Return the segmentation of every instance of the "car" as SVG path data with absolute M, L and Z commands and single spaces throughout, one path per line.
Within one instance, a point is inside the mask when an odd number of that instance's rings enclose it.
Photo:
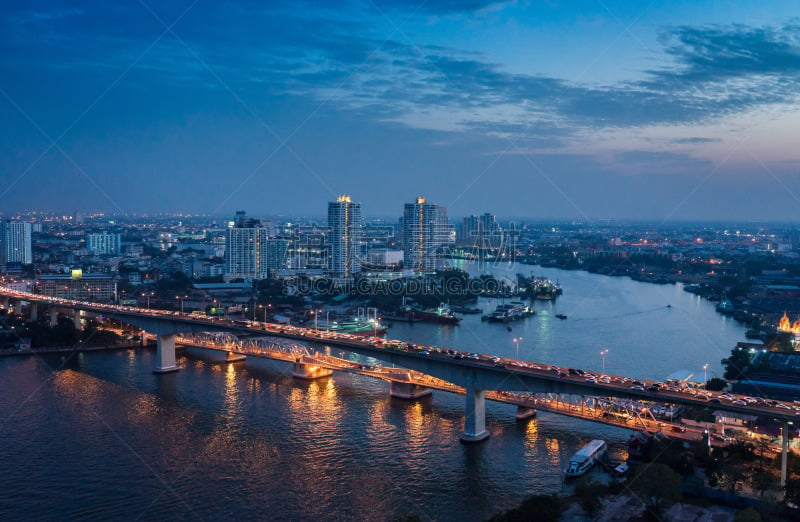
M 720 404 L 721 402 L 721 400 L 720 399 L 715 397 L 716 398 L 713 398 L 709 399 L 709 402 L 712 403 Z
M 567 377 L 568 377 L 568 373 L 563 371 L 559 371 L 558 374 L 558 376 L 562 378 Z
M 633 390 L 638 391 L 644 391 L 644 387 L 640 385 L 634 385 L 629 389 Z
M 465 357 L 463 353 L 456 353 L 455 355 L 454 353 L 454 358 L 457 359 L 463 359 Z
M 740 399 L 738 400 L 733 401 L 733 404 L 737 405 L 741 405 L 744 406 L 748 405 L 748 402 L 744 400 Z
M 647 391 L 654 392 L 658 392 L 660 391 L 660 387 L 653 385 L 647 387 Z
M 494 366 L 500 368 L 505 368 L 505 364 L 501 362 L 496 362 L 495 361 Z
M 687 429 L 681 426 L 674 425 L 673 427 L 672 425 L 671 431 L 679 433 L 685 433 Z
M 645 384 L 643 381 L 639 380 L 633 380 L 632 382 L 634 385 L 641 386 L 643 387 Z
M 543 369 L 539 366 L 535 364 L 531 366 L 531 368 L 536 370 L 540 370 Z
M 594 377 L 590 377 L 586 379 L 585 378 L 585 382 L 590 383 L 596 383 L 597 381 Z

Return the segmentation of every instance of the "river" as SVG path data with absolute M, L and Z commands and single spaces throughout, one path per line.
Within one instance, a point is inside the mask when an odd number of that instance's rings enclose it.
M 0 492 L 0 516 L 3 520 L 32 519 L 204 520 L 241 519 L 298 520 L 382 520 L 413 513 L 425 520 L 481 520 L 502 509 L 513 507 L 529 494 L 559 492 L 565 460 L 591 438 L 604 438 L 618 456 L 629 431 L 542 412 L 531 423 L 516 423 L 513 407 L 487 402 L 487 426 L 492 436 L 481 444 L 465 445 L 457 439 L 463 427 L 463 398 L 440 392 L 414 403 L 390 398 L 386 383 L 348 374 L 311 382 L 295 381 L 284 363 L 218 365 L 180 357 L 181 371 L 165 375 L 154 375 L 155 353 L 143 349 L 79 354 L 0 358 L 0 471 L 5 480 Z M 581 272 L 516 265 L 492 267 L 494 275 L 537 274 L 558 280 L 565 292 L 556 302 L 536 302 L 537 316 L 507 325 L 480 322 L 480 316 L 468 316 L 457 326 L 394 323 L 389 337 L 513 357 L 518 339 L 519 358 L 596 370 L 602 369 L 601 350 L 607 349 L 605 372 L 660 380 L 679 368 L 702 373 L 702 364 L 709 363 L 708 376 L 721 371 L 719 362 L 744 335 L 745 327 L 715 312 L 713 305 L 675 286 L 661 286 Z M 481 300 L 478 306 L 489 312 L 500 300 Z M 555 313 L 567 314 L 568 320 L 557 320 Z

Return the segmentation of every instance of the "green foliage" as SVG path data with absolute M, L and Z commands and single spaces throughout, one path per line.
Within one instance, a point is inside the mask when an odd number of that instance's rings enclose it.
M 752 489 L 762 497 L 766 491 L 775 488 L 779 482 L 774 473 L 768 470 L 763 470 L 761 471 L 757 471 L 752 474 L 751 481 Z
M 492 517 L 489 520 L 493 522 L 528 522 L 532 521 L 543 522 L 555 522 L 559 520 L 564 507 L 561 499 L 555 494 L 548 495 L 534 495 L 527 498 L 520 507 L 506 511 Z
M 728 383 L 723 379 L 717 377 L 713 377 L 707 381 L 705 385 L 705 390 L 716 391 L 722 391 L 726 387 Z
M 645 504 L 648 512 L 654 516 L 659 516 L 667 507 L 681 498 L 681 476 L 666 465 L 658 463 L 643 464 L 629 483 L 629 487 L 636 492 Z
M 585 512 L 590 515 L 594 515 L 599 512 L 602 505 L 599 498 L 609 493 L 609 487 L 599 482 L 593 481 L 584 476 L 578 482 L 575 487 L 574 493 Z
M 767 344 L 769 350 L 788 353 L 792 353 L 795 351 L 792 342 L 793 334 L 786 332 L 778 332 Z
M 752 360 L 752 355 L 749 350 L 736 347 L 732 350 L 731 355 L 725 362 L 725 368 L 724 378 L 728 380 L 740 380 L 744 375 L 744 373 L 749 366 Z

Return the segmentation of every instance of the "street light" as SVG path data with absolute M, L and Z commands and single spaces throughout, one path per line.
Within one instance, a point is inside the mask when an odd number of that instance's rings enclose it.
M 518 338 L 514 338 L 513 341 L 515 344 L 516 354 L 516 358 L 519 359 L 519 342 L 523 340 L 522 336 Z
M 703 365 L 704 375 L 704 383 L 707 382 L 708 382 L 707 377 L 707 370 L 709 365 L 707 363 Z
M 605 358 L 609 351 L 608 349 L 605 349 L 600 351 L 600 353 L 602 361 L 602 373 L 605 373 Z

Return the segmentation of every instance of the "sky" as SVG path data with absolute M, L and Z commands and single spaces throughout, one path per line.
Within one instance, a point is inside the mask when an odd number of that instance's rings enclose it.
M 225 215 L 241 209 L 253 215 L 325 215 L 327 203 L 346 193 L 361 204 L 365 217 L 395 217 L 418 195 L 447 208 L 452 217 L 488 212 L 503 216 L 594 221 L 604 219 L 794 221 L 800 216 L 800 9 L 797 1 L 613 0 L 349 0 L 283 1 L 137 0 L 130 1 L 8 0 L 0 3 L 0 212 L 31 210 L 131 212 L 184 212 Z

